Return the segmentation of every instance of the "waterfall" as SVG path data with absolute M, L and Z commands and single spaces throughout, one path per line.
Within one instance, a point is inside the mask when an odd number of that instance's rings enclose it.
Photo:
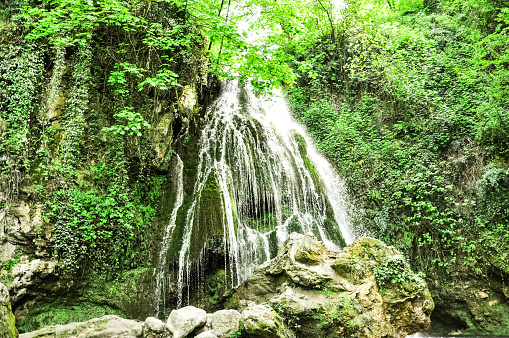
M 173 181 L 171 186 L 175 187 L 176 195 L 173 209 L 170 218 L 170 220 L 165 230 L 161 244 L 161 248 L 159 254 L 158 264 L 156 268 L 156 274 L 155 279 L 156 283 L 155 294 L 156 306 L 155 313 L 158 314 L 160 309 L 160 302 L 163 301 L 163 308 L 165 298 L 162 294 L 166 289 L 166 285 L 167 254 L 173 231 L 176 225 L 177 213 L 182 204 L 184 195 L 183 182 L 183 162 L 178 154 L 174 154 L 175 164 L 172 168 L 171 178 Z
M 342 247 L 353 241 L 348 226 L 347 204 L 345 200 L 345 187 L 330 165 L 316 150 L 303 128 L 291 119 L 290 112 L 280 92 L 275 91 L 270 99 L 256 98 L 249 86 L 233 81 L 226 83 L 220 96 L 205 116 L 206 122 L 199 140 L 193 190 L 188 202 L 183 196 L 177 199 L 166 234 L 170 234 L 176 226 L 181 227 L 179 239 L 175 235 L 172 240 L 179 241 L 177 281 L 178 307 L 189 300 L 189 291 L 193 276 L 192 269 L 200 269 L 200 259 L 210 239 L 222 239 L 228 288 L 235 287 L 247 278 L 257 266 L 276 255 L 278 246 L 293 232 L 312 233 L 330 248 Z M 168 244 L 163 244 L 159 262 L 166 264 L 165 257 Z M 177 210 L 182 216 L 183 224 L 176 224 Z M 185 290 L 187 284 L 187 296 Z

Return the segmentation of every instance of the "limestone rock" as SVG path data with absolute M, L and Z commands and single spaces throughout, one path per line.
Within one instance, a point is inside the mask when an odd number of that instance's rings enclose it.
M 291 329 L 297 337 L 313 336 L 318 337 L 403 337 L 429 328 L 431 312 L 434 306 L 425 282 L 417 275 L 412 273 L 408 264 L 398 251 L 375 239 L 365 238 L 357 241 L 340 252 L 329 250 L 311 234 L 305 235 L 293 233 L 283 245 L 278 254 L 274 259 L 261 265 L 247 280 L 231 293 L 225 304 L 226 307 L 242 310 L 249 304 L 241 317 L 245 327 L 250 324 L 251 336 L 263 336 L 256 328 L 256 318 L 260 318 L 262 310 L 252 305 L 265 306 L 265 313 L 270 317 L 269 309 L 273 309 L 289 323 L 288 329 L 282 325 L 270 334 L 284 336 L 281 332 Z M 392 284 L 392 275 L 398 275 L 404 281 Z
M 202 326 L 206 323 L 207 319 L 207 314 L 204 310 L 197 308 L 193 306 L 188 306 L 174 311 L 172 311 L 167 321 L 167 325 L 172 333 L 174 338 L 181 338 L 185 337 L 190 333 L 197 328 Z
M 15 319 L 11 307 L 9 293 L 6 287 L 0 282 L 0 337 L 11 338 L 17 337 L 18 333 L 15 324 Z
M 56 279 L 55 270 L 56 263 L 51 257 L 51 252 L 47 245 L 52 235 L 53 227 L 42 222 L 42 214 L 43 204 L 31 204 L 21 200 L 16 202 L 16 206 L 11 209 L 0 211 L 0 266 L 9 266 L 9 269 L 0 269 L 0 277 L 4 282 L 10 293 L 12 303 L 19 304 L 24 297 L 33 299 L 34 295 L 39 295 L 51 292 L 59 287 L 54 283 Z
M 282 326 L 282 318 L 268 305 L 263 304 L 246 308 L 242 313 L 242 318 L 241 320 L 246 334 L 251 338 L 275 338 L 279 337 L 278 332 Z
M 164 322 L 156 318 L 152 317 L 148 317 L 145 321 L 145 337 L 148 338 L 163 338 L 170 337 L 170 334 Z
M 39 284 L 43 284 L 43 281 L 49 277 L 53 277 L 55 273 L 56 261 L 52 260 L 34 259 L 36 260 L 29 261 L 25 263 L 19 263 L 12 268 L 12 276 L 14 279 L 10 287 L 13 294 L 13 301 L 16 302 L 27 294 L 30 289 L 39 287 Z
M 19 338 L 47 338 L 51 337 L 66 338 L 82 337 L 93 338 L 109 338 L 113 337 L 132 338 L 139 338 L 143 337 L 143 330 L 142 323 L 132 320 L 125 319 L 112 315 L 107 315 L 99 318 L 95 318 L 85 322 L 71 323 L 64 325 L 49 326 L 37 331 L 21 334 Z
M 219 338 L 228 338 L 239 330 L 241 315 L 238 311 L 234 310 L 219 310 L 212 314 L 211 319 L 212 327 L 216 336 Z

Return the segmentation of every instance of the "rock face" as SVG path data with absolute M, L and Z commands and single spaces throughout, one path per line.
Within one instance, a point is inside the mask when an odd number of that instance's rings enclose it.
M 52 289 L 59 289 L 54 282 L 56 262 L 52 259 L 50 250 L 46 247 L 52 235 L 52 226 L 44 225 L 42 221 L 42 204 L 29 204 L 24 201 L 20 200 L 9 214 L 4 210 L 0 211 L 0 266 L 9 266 L 8 269 L 0 269 L 0 278 L 10 291 L 12 304 L 15 304 L 24 298 L 31 296 L 36 293 L 45 293 Z M 30 193 L 33 186 L 23 188 L 26 193 Z
M 107 315 L 102 317 L 89 320 L 90 321 L 76 323 L 72 323 L 65 325 L 60 325 L 45 327 L 43 329 L 19 335 L 22 338 L 47 338 L 52 337 L 65 338 L 78 337 L 99 338 L 109 338 L 113 337 L 132 338 L 143 337 L 143 328 L 142 323 L 132 320 L 125 319 L 112 315 Z
M 18 333 L 15 324 L 15 319 L 13 314 L 11 308 L 9 293 L 6 287 L 0 282 L 0 337 L 11 338 L 17 337 Z
M 429 328 L 431 312 L 434 306 L 425 282 L 419 276 L 412 273 L 408 265 L 399 252 L 375 239 L 365 238 L 357 241 L 340 252 L 329 250 L 312 235 L 304 235 L 293 233 L 280 250 L 276 258 L 263 264 L 248 279 L 229 295 L 225 306 L 243 311 L 242 320 L 246 332 L 251 337 L 267 337 L 288 336 L 289 332 L 299 337 L 309 336 L 322 337 L 403 337 Z M 262 333 L 262 329 L 269 330 Z

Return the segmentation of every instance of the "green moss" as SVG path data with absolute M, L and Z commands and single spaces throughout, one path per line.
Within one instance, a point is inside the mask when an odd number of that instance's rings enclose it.
M 298 149 L 302 159 L 305 167 L 308 171 L 313 181 L 315 188 L 318 193 L 323 193 L 324 189 L 323 183 L 321 180 L 316 168 L 309 158 L 307 152 L 307 145 L 305 140 L 302 135 L 295 132 L 294 131 L 293 136 L 298 145 Z
M 215 172 L 212 171 L 209 175 L 205 183 L 205 185 L 201 193 L 194 220 L 192 237 L 191 240 L 190 259 L 198 259 L 204 246 L 204 244 L 213 239 L 223 237 L 224 207 L 222 201 L 222 196 Z
M 205 301 L 209 306 L 214 307 L 220 304 L 221 300 L 221 296 L 225 293 L 225 286 L 226 270 L 218 270 L 216 273 L 208 275 L 205 279 Z
M 481 312 L 484 316 L 482 320 L 474 320 L 469 312 L 457 310 L 457 316 L 466 322 L 467 326 L 466 330 L 462 331 L 464 335 L 479 335 L 502 336 L 509 336 L 509 328 L 507 324 L 509 321 L 509 307 L 507 303 L 498 303 L 490 306 L 487 300 L 481 300 L 482 304 L 480 306 L 482 310 Z
M 30 310 L 28 315 L 22 318 L 19 322 L 19 329 L 21 333 L 37 330 L 47 326 L 56 325 L 62 325 L 74 322 L 82 322 L 109 314 L 125 317 L 122 311 L 113 308 L 109 306 L 86 302 L 78 302 L 70 299 L 59 301 L 46 303 L 43 301 L 39 302 Z

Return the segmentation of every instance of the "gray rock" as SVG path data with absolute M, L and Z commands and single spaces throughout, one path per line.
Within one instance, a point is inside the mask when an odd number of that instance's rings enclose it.
M 246 308 L 242 313 L 242 323 L 245 333 L 251 338 L 279 338 L 278 331 L 281 331 L 282 325 L 282 318 L 269 306 L 264 304 L 262 305 L 258 305 Z
M 14 338 L 18 336 L 17 330 L 15 326 L 15 319 L 11 307 L 9 293 L 6 287 L 0 282 L 0 337 L 10 338 Z
M 166 338 L 171 337 L 171 335 L 165 323 L 162 321 L 156 318 L 152 317 L 148 317 L 145 321 L 145 338 Z
M 209 330 L 201 333 L 194 337 L 197 338 L 219 338 L 215 333 L 214 335 L 214 330 Z
M 156 332 L 160 332 L 164 331 L 165 327 L 165 323 L 162 321 L 156 318 L 152 317 L 148 317 L 145 321 L 145 324 L 148 330 Z
M 186 337 L 190 333 L 197 328 L 202 326 L 206 323 L 207 319 L 207 314 L 204 310 L 197 308 L 193 306 L 189 306 L 176 310 L 174 310 L 171 312 L 167 322 L 168 327 L 172 333 L 174 338 L 181 338 Z
M 234 310 L 220 310 L 212 314 L 211 318 L 212 328 L 215 334 L 219 338 L 228 338 L 239 330 L 241 315 L 238 311 Z
M 72 323 L 64 325 L 49 326 L 37 331 L 21 334 L 19 338 L 47 338 L 51 337 L 66 338 L 76 338 L 80 337 L 95 338 L 110 338 L 114 337 L 121 338 L 139 338 L 143 337 L 143 330 L 142 323 L 132 320 L 122 318 L 112 315 L 107 315 L 99 318 L 95 318 L 85 322 Z

